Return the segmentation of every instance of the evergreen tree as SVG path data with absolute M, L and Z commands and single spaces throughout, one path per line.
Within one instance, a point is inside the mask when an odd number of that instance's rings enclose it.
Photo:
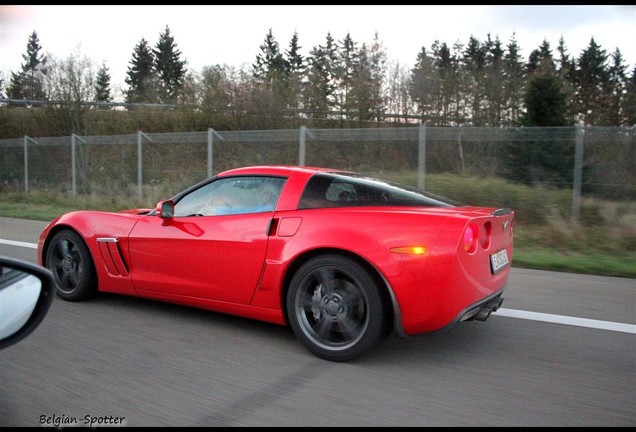
M 253 76 L 263 83 L 270 84 L 274 81 L 280 81 L 286 79 L 290 67 L 280 50 L 279 43 L 276 41 L 270 28 L 265 38 L 264 42 L 260 47 L 261 53 L 257 54 L 256 60 L 253 66 Z
M 186 61 L 181 60 L 181 52 L 177 48 L 176 44 L 168 26 L 167 25 L 160 34 L 159 40 L 153 52 L 155 61 L 154 65 L 157 75 L 159 88 L 158 91 L 160 103 L 169 104 L 174 104 L 184 80 L 186 72 Z
M 435 71 L 434 59 L 429 55 L 423 46 L 417 56 L 416 63 L 411 72 L 411 81 L 409 91 L 410 96 L 415 103 L 419 114 L 423 117 L 428 117 L 433 115 L 436 104 L 436 100 L 438 81 Z
M 566 95 L 563 89 L 563 83 L 559 76 L 555 72 L 550 62 L 546 59 L 543 67 L 534 71 L 528 82 L 525 94 L 526 113 L 522 122 L 524 126 L 538 126 L 542 127 L 559 126 L 568 126 L 572 124 L 567 117 Z
M 355 103 L 350 96 L 354 84 L 356 65 L 359 60 L 359 51 L 356 43 L 352 38 L 349 32 L 340 43 L 337 51 L 336 66 L 334 70 L 334 74 L 336 81 L 337 109 L 346 113 L 355 109 Z
M 289 48 L 286 52 L 286 61 L 285 63 L 288 68 L 288 74 L 303 74 L 305 67 L 305 61 L 303 57 L 300 53 L 301 48 L 302 48 L 299 44 L 299 37 L 297 32 L 294 33 L 289 45 Z
M 525 71 L 520 52 L 520 48 L 516 40 L 514 33 L 507 47 L 507 51 L 504 55 L 504 64 L 502 74 L 503 97 L 506 102 L 506 113 L 504 118 L 509 125 L 513 125 L 518 124 L 520 118 L 523 105 L 523 85 L 525 78 Z
M 111 78 L 108 68 L 104 62 L 101 67 L 98 71 L 96 76 L 95 91 L 95 102 L 112 102 L 111 94 L 111 90 L 110 86 Z
M 587 48 L 581 54 L 577 62 L 576 81 L 576 89 L 578 97 L 578 110 L 581 114 L 585 125 L 598 125 L 607 126 L 609 121 L 608 114 L 611 94 L 610 75 L 607 65 L 608 57 L 605 51 L 592 38 Z
M 373 42 L 369 50 L 369 66 L 371 101 L 372 103 L 371 110 L 376 113 L 384 113 L 387 106 L 387 98 L 385 94 L 385 86 L 387 70 L 387 52 L 380 40 L 377 31 L 374 35 Z M 380 121 L 383 119 L 379 118 L 376 120 Z
M 502 78 L 504 75 L 504 52 L 498 37 L 493 40 L 489 33 L 484 47 L 486 56 L 486 61 L 484 73 L 484 92 L 486 105 L 485 108 L 485 124 L 492 127 L 497 127 L 502 126 L 505 106 L 506 104 L 504 99 L 505 95 L 502 83 Z
M 576 85 L 576 63 L 568 54 L 563 37 L 561 37 L 557 48 L 557 52 L 559 56 L 555 61 L 556 69 L 562 81 L 563 86 L 563 90 L 565 94 L 567 110 L 567 117 L 570 119 L 575 119 L 578 115 L 577 103 L 575 103 Z
M 335 104 L 334 94 L 335 94 L 334 72 L 337 48 L 334 40 L 331 34 L 327 33 L 324 47 L 321 44 L 313 48 L 310 52 L 307 61 L 308 64 L 306 72 L 307 82 L 303 98 L 305 107 L 310 110 L 315 117 L 323 119 L 327 118 L 328 112 L 332 110 Z
M 126 103 L 141 103 L 143 102 L 152 103 L 157 102 L 155 85 L 156 81 L 155 61 L 153 51 L 145 38 L 142 38 L 139 43 L 135 46 L 125 80 L 125 83 L 129 86 L 126 92 Z
M 285 53 L 285 64 L 288 68 L 286 72 L 288 79 L 286 89 L 286 93 L 287 106 L 293 109 L 297 109 L 301 103 L 302 95 L 302 82 L 305 75 L 305 60 L 300 53 L 301 47 L 299 44 L 299 37 L 297 32 L 294 33 L 289 45 L 289 49 Z
M 547 60 L 554 71 L 555 65 L 552 53 L 549 42 L 545 38 L 539 48 L 532 51 L 529 57 L 527 68 L 529 73 L 536 71 L 536 70 L 545 66 Z
M 348 96 L 348 107 L 351 118 L 356 118 L 361 121 L 371 120 L 373 116 L 372 112 L 374 107 L 373 96 L 371 71 L 369 51 L 364 43 L 361 48 L 357 51 L 352 77 L 351 86 Z
M 610 56 L 611 63 L 609 69 L 609 87 L 607 96 L 608 100 L 606 119 L 607 126 L 618 126 L 629 125 L 626 120 L 623 106 L 627 85 L 626 71 L 627 67 L 624 62 L 622 55 L 618 47 Z
M 29 37 L 27 45 L 27 52 L 22 56 L 25 62 L 23 63 L 20 71 L 15 73 L 12 72 L 11 81 L 7 90 L 7 96 L 12 99 L 48 100 L 44 89 L 44 78 L 47 73 L 47 57 L 40 53 L 41 47 L 37 34 L 34 30 Z
M 465 97 L 467 106 L 469 107 L 469 120 L 473 126 L 483 126 L 486 121 L 483 112 L 485 98 L 484 81 L 484 70 L 486 63 L 486 52 L 483 46 L 475 37 L 471 36 L 463 55 L 464 69 L 462 76 L 463 85 L 466 90 Z
M 271 27 L 266 36 L 264 43 L 260 46 L 261 52 L 257 55 L 256 60 L 253 66 L 253 76 L 259 86 L 258 91 L 259 97 L 254 100 L 255 105 L 262 113 L 270 118 L 274 112 L 278 112 L 288 106 L 288 84 L 290 67 L 281 51 L 278 43 L 273 36 Z
M 546 184 L 559 187 L 571 185 L 574 153 L 574 136 L 572 139 L 556 143 L 550 140 L 537 140 L 533 142 L 512 140 L 507 144 L 504 156 L 505 171 L 504 175 L 511 180 L 525 183 L 529 185 Z M 525 94 L 525 103 L 527 111 L 522 120 L 522 124 L 527 127 L 554 127 L 571 126 L 572 122 L 567 118 L 567 107 L 566 94 L 563 87 L 563 81 L 555 70 L 553 61 L 548 57 L 542 57 L 542 63 L 537 65 L 534 71 L 529 77 Z
M 636 65 L 635 65 L 628 80 L 626 84 L 626 91 L 622 103 L 622 110 L 624 114 L 625 121 L 625 125 L 631 127 L 636 127 Z
M 436 86 L 435 86 L 433 113 L 436 118 L 433 124 L 440 126 L 445 126 L 450 125 L 456 99 L 457 72 L 450 49 L 445 42 L 441 44 L 435 43 L 431 46 L 434 58 L 434 71 Z

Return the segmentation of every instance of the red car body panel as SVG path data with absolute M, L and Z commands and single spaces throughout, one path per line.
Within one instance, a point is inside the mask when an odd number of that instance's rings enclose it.
M 351 207 L 298 209 L 299 200 L 308 179 L 323 168 L 277 166 L 244 168 L 221 173 L 218 177 L 241 175 L 273 175 L 287 178 L 274 211 L 227 216 L 162 218 L 144 209 L 112 213 L 89 211 L 71 212 L 52 221 L 41 234 L 38 245 L 38 261 L 42 266 L 48 241 L 60 228 L 71 228 L 83 237 L 93 257 L 100 291 L 136 296 L 183 304 L 281 324 L 287 324 L 284 307 L 286 283 L 297 264 L 308 256 L 326 251 L 336 251 L 355 257 L 369 267 L 384 281 L 395 317 L 395 328 L 400 335 L 412 335 L 440 331 L 466 317 L 467 311 L 489 298 L 500 294 L 504 288 L 510 271 L 510 264 L 493 274 L 490 262 L 490 255 L 505 249 L 511 261 L 513 252 L 513 212 L 495 216 L 492 208 L 470 207 Z M 468 225 L 474 225 L 478 236 L 475 250 L 465 251 L 463 236 Z M 404 248 L 423 247 L 424 254 L 402 253 Z

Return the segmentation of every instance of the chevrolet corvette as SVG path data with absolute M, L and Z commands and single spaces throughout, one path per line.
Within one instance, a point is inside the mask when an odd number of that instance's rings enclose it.
M 500 307 L 512 260 L 514 210 L 464 205 L 412 188 L 370 176 L 328 168 L 296 166 L 255 166 L 226 170 L 148 208 L 111 212 L 82 210 L 63 214 L 47 225 L 38 241 L 38 262 L 54 273 L 58 296 L 67 301 L 82 301 L 102 291 L 173 303 L 289 326 L 299 341 L 310 352 L 323 359 L 340 362 L 354 360 L 374 348 L 390 334 L 406 337 L 447 330 L 458 323 L 473 320 L 484 321 Z

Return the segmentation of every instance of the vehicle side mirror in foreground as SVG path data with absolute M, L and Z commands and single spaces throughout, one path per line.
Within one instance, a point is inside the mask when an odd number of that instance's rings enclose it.
M 53 274 L 47 268 L 24 261 L 0 256 L 0 350 L 18 342 L 33 332 L 40 324 L 48 312 L 55 293 L 55 285 Z

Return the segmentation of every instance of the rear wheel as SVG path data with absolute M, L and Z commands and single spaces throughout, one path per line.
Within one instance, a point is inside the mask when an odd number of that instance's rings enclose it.
M 77 301 L 86 299 L 94 295 L 97 291 L 97 283 L 93 260 L 84 241 L 76 232 L 69 230 L 63 230 L 54 235 L 51 241 L 46 254 L 45 265 L 53 272 L 56 282 L 58 295 L 66 300 Z
M 313 353 L 319 357 L 333 361 L 348 361 L 357 358 L 375 346 L 387 335 L 388 319 L 377 282 L 361 265 L 346 257 L 335 255 L 329 255 L 312 259 L 300 267 L 292 279 L 287 298 L 287 311 L 290 325 L 299 340 Z

